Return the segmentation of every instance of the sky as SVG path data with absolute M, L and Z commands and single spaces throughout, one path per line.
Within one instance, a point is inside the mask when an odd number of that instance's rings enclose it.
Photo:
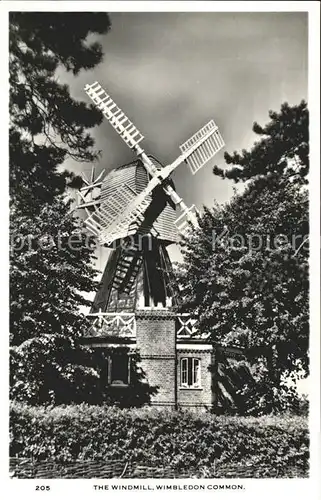
M 212 12 L 192 13 L 174 12 L 156 13 L 110 13 L 112 27 L 108 34 L 98 37 L 105 54 L 103 62 L 92 71 L 81 72 L 76 78 L 68 75 L 67 79 L 73 97 L 83 100 L 88 99 L 83 89 L 84 85 L 98 80 L 146 138 L 141 144 L 147 153 L 153 154 L 164 164 L 171 163 L 179 154 L 179 146 L 212 118 L 216 122 L 225 141 L 225 148 L 193 177 L 186 164 L 180 165 L 172 175 L 176 189 L 189 207 L 193 203 L 200 208 L 204 205 L 211 206 L 215 200 L 220 203 L 227 201 L 233 194 L 233 182 L 222 180 L 212 174 L 212 165 L 224 166 L 224 151 L 232 152 L 251 147 L 257 137 L 252 131 L 253 121 L 263 125 L 269 121 L 268 113 L 270 109 L 278 111 L 282 103 L 297 104 L 303 99 L 307 100 L 308 56 L 308 24 L 307 13 L 302 12 L 218 13 Z M 96 166 L 97 175 L 104 167 L 108 171 L 133 159 L 133 154 L 117 135 L 106 120 L 93 131 L 97 148 L 102 150 L 102 158 Z M 91 166 L 70 164 L 68 168 L 90 172 Z

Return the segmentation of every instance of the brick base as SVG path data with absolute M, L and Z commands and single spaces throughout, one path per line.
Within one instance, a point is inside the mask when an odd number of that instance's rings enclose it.
M 136 315 L 136 336 L 137 346 L 141 359 L 141 365 L 150 386 L 157 387 L 157 394 L 152 397 L 151 403 L 156 406 L 164 406 L 175 407 L 177 401 L 176 382 L 176 346 L 175 323 L 175 315 L 169 311 L 163 310 L 141 310 Z

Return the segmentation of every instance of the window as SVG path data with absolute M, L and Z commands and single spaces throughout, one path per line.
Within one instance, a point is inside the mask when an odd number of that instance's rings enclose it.
M 126 386 L 130 384 L 130 357 L 125 354 L 116 354 L 109 357 L 108 368 L 108 384 L 115 386 Z
M 187 358 L 182 358 L 180 366 L 181 376 L 181 387 L 185 387 L 196 388 L 200 387 L 201 383 L 200 382 L 200 359 L 196 358 L 189 357 Z

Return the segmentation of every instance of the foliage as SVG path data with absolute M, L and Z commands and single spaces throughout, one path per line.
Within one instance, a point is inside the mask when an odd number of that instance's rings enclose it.
M 147 382 L 146 373 L 142 368 L 140 355 L 138 350 L 132 352 L 126 347 L 110 346 L 107 348 L 99 348 L 99 357 L 104 360 L 100 365 L 100 388 L 99 397 L 95 402 L 101 404 L 107 404 L 112 406 L 116 406 L 120 408 L 137 408 L 150 403 L 151 397 L 156 394 L 158 390 L 158 386 L 152 386 Z M 116 359 L 118 354 L 130 356 L 130 379 L 128 385 L 120 388 L 106 383 L 107 368 L 105 360 L 110 356 L 112 357 L 116 355 Z
M 77 337 L 85 326 L 83 314 L 79 314 L 79 306 L 87 306 L 91 303 L 84 297 L 83 292 L 89 292 L 95 290 L 97 286 L 94 280 L 97 273 L 93 268 L 91 264 L 93 257 L 92 243 L 83 230 L 82 223 L 70 215 L 70 207 L 62 198 L 58 198 L 50 205 L 45 205 L 39 214 L 31 218 L 12 209 L 11 226 L 10 298 L 10 320 L 11 344 L 18 345 L 28 339 L 40 336 L 44 334 L 56 334 Z
M 233 179 L 235 182 L 244 181 L 258 177 L 270 175 L 277 175 L 280 181 L 285 179 L 302 184 L 306 184 L 309 171 L 309 115 L 306 102 L 302 101 L 298 106 L 291 106 L 287 103 L 282 104 L 280 112 L 269 111 L 271 121 L 263 127 L 255 122 L 253 126 L 253 131 L 260 136 L 260 140 L 256 142 L 250 151 L 243 150 L 241 154 L 236 152 L 231 155 L 225 152 L 225 160 L 228 165 L 235 165 L 230 169 L 222 169 L 215 166 L 213 172 L 223 178 Z
M 128 349 L 124 348 L 97 349 L 91 348 L 63 335 L 51 334 L 27 340 L 17 347 L 11 348 L 10 357 L 10 397 L 14 400 L 36 405 L 50 404 L 55 405 L 73 403 L 107 404 L 122 407 L 138 407 L 150 401 L 150 395 L 155 393 L 156 389 L 149 386 L 144 380 L 144 373 L 139 365 L 140 358 L 137 353 L 131 356 L 131 378 L 129 386 L 124 388 L 110 387 L 105 382 L 108 355 L 121 351 L 126 353 Z
M 178 267 L 177 275 L 179 286 L 178 300 L 182 311 L 188 311 L 199 317 L 201 330 L 210 332 L 212 342 L 227 345 L 244 347 L 256 383 L 246 383 L 239 393 L 244 402 L 242 412 L 260 414 L 274 410 L 286 410 L 294 392 L 284 384 L 284 377 L 291 377 L 293 382 L 302 374 L 306 376 L 309 370 L 308 352 L 309 334 L 309 274 L 308 259 L 309 213 L 308 194 L 305 186 L 308 169 L 308 113 L 305 102 L 291 108 L 287 104 L 283 105 L 279 114 L 270 112 L 271 122 L 264 128 L 254 125 L 254 130 L 261 135 L 267 135 L 249 151 L 243 151 L 241 155 L 225 155 L 227 163 L 239 166 L 224 172 L 215 168 L 216 174 L 239 181 L 248 181 L 242 193 L 235 192 L 234 197 L 224 205 L 215 204 L 213 208 L 205 208 L 199 219 L 199 227 L 188 233 L 182 244 L 183 264 Z
M 56 404 L 70 402 L 86 402 L 94 403 L 98 396 L 99 374 L 93 362 L 93 354 L 92 350 L 78 346 L 72 338 L 61 335 L 51 334 L 27 340 L 20 345 L 10 349 L 10 397 L 15 400 L 27 402 L 31 404 Z
M 308 203 L 307 194 L 300 191 L 294 183 L 280 190 L 275 180 L 262 180 L 247 188 L 243 195 L 237 195 L 225 206 L 215 206 L 212 210 L 206 209 L 199 228 L 186 238 L 183 249 L 184 261 L 180 269 L 182 304 L 181 309 L 198 313 L 202 329 L 211 332 L 213 341 L 229 345 L 238 345 L 247 349 L 247 353 L 253 360 L 265 356 L 271 380 L 279 381 L 283 371 L 291 372 L 302 367 L 308 369 L 307 349 L 309 328 L 308 321 L 308 251 L 306 242 L 302 245 L 308 233 Z
M 308 470 L 309 446 L 308 428 L 306 420 L 301 417 L 273 418 L 262 418 L 218 417 L 207 414 L 193 415 L 188 412 L 158 411 L 154 409 L 124 410 L 107 407 L 94 407 L 85 405 L 37 408 L 15 403 L 11 405 L 11 433 L 10 456 L 67 463 L 76 460 L 100 460 L 104 461 L 121 459 L 187 470 L 195 467 L 199 470 L 206 468 L 211 469 L 216 463 L 232 465 L 246 464 L 254 467 L 260 464 L 262 477 L 270 477 L 272 471 L 279 476 L 286 475 L 289 467 L 298 467 L 303 475 Z
M 102 49 L 99 43 L 89 40 L 109 31 L 110 23 L 107 13 L 47 12 L 11 12 L 10 17 L 9 49 L 10 83 L 10 196 L 11 200 L 10 229 L 11 246 L 10 267 L 11 389 L 12 397 L 32 402 L 63 401 L 70 395 L 72 401 L 93 400 L 98 377 L 92 366 L 85 368 L 85 362 L 91 359 L 91 352 L 74 344 L 86 327 L 84 315 L 79 312 L 79 307 L 90 305 L 84 294 L 96 290 L 95 273 L 92 263 L 94 249 L 89 245 L 81 223 L 70 215 L 70 206 L 63 198 L 66 185 L 75 180 L 73 173 L 64 171 L 62 165 L 68 156 L 79 161 L 92 161 L 98 157 L 98 152 L 94 150 L 94 142 L 87 130 L 101 123 L 102 115 L 97 109 L 73 98 L 67 85 L 61 83 L 60 76 L 65 71 L 75 74 L 98 65 L 102 59 Z
M 295 386 L 290 386 L 284 378 L 277 385 L 272 383 L 264 362 L 260 360 L 252 363 L 246 363 L 247 369 L 251 376 L 242 378 L 243 384 L 238 385 L 234 399 L 237 413 L 243 415 L 261 416 L 267 414 L 284 414 L 289 413 L 293 415 L 299 415 L 308 416 L 308 401 L 306 396 L 298 394 Z M 231 412 L 230 408 L 224 411 Z
M 68 86 L 59 81 L 57 70 L 65 70 L 77 75 L 81 70 L 91 69 L 102 61 L 102 48 L 98 42 L 91 43 L 87 40 L 89 35 L 106 33 L 111 25 L 107 13 L 47 12 L 11 12 L 10 17 L 9 49 L 10 83 L 10 193 L 13 203 L 25 212 L 36 213 L 44 203 L 50 203 L 57 194 L 63 193 L 67 182 L 73 179 L 73 175 L 69 172 L 58 170 L 68 155 L 77 160 L 84 161 L 93 161 L 98 155 L 93 149 L 94 141 L 86 130 L 99 124 L 102 119 L 101 113 L 92 106 L 75 100 L 70 94 Z
M 284 414 L 289 413 L 293 415 L 308 415 L 308 401 L 305 395 L 299 395 L 294 385 L 289 385 L 289 381 L 283 377 L 280 381 L 277 387 L 271 381 L 263 359 L 248 359 L 244 356 L 239 356 L 237 359 L 229 357 L 225 354 L 223 349 L 216 349 L 215 354 L 215 362 L 210 367 L 213 377 L 214 383 L 212 389 L 214 393 L 214 404 L 211 410 L 215 415 L 223 415 L 261 416 L 267 414 Z

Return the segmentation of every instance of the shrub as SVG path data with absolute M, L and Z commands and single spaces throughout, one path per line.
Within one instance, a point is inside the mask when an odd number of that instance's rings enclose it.
M 44 336 L 27 340 L 20 345 L 10 348 L 10 398 L 14 400 L 27 403 L 32 405 L 47 404 L 57 405 L 61 404 L 74 403 L 102 404 L 103 402 L 122 407 L 141 406 L 150 401 L 150 395 L 156 392 L 156 388 L 151 387 L 144 380 L 144 373 L 139 366 L 140 357 L 138 353 L 131 355 L 131 382 L 127 388 L 110 387 L 105 383 L 101 383 L 107 370 L 107 355 L 119 350 L 126 354 L 129 349 L 123 348 L 94 349 L 80 344 L 71 339 L 58 335 L 42 335 Z
M 309 444 L 307 421 L 302 417 L 247 417 L 215 416 L 207 414 L 196 416 L 187 412 L 173 411 L 158 411 L 152 408 L 134 409 L 122 409 L 104 406 L 100 407 L 83 404 L 78 406 L 40 407 L 32 407 L 14 402 L 11 406 L 10 427 L 11 434 L 10 453 L 11 457 L 30 458 L 38 460 L 51 460 L 62 463 L 69 463 L 75 460 L 89 460 L 106 461 L 119 459 L 147 463 L 153 466 L 169 466 L 179 469 L 201 468 L 211 470 L 217 461 L 222 465 L 240 464 L 245 463 L 250 467 L 260 465 L 261 477 L 269 477 L 272 469 L 276 470 L 278 476 L 285 476 L 290 467 L 299 468 L 303 474 L 308 470 Z
M 211 365 L 210 370 L 214 372 L 214 376 L 220 383 L 222 387 L 217 387 L 217 396 L 218 406 L 212 410 L 216 413 L 246 416 L 254 416 L 259 417 L 264 415 L 288 413 L 299 415 L 308 416 L 309 401 L 306 395 L 300 395 L 293 383 L 289 385 L 289 377 L 285 377 L 277 384 L 273 383 L 264 365 L 261 360 L 256 360 L 256 363 L 250 363 L 245 357 L 238 359 L 229 358 L 220 351 L 219 366 Z M 292 373 L 293 381 L 299 380 L 295 373 Z

